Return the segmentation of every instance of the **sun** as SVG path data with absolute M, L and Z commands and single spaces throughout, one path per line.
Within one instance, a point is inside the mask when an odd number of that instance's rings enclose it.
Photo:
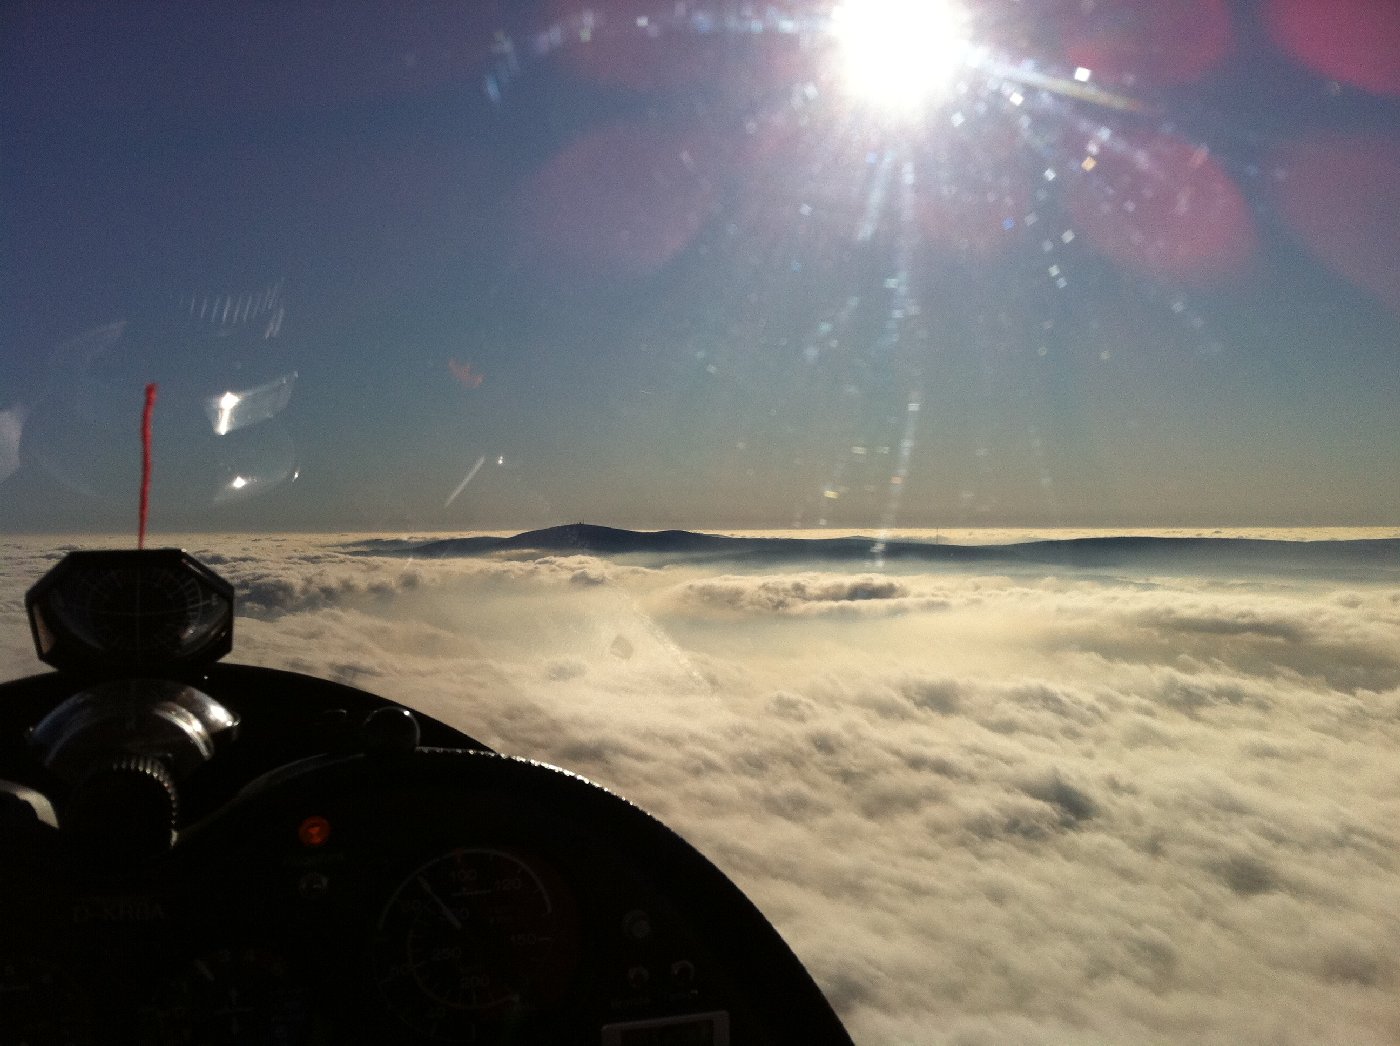
M 831 12 L 831 31 L 840 51 L 847 87 L 853 95 L 892 113 L 911 113 L 919 111 L 950 87 L 958 70 L 966 64 L 969 47 L 965 33 L 967 16 L 956 0 L 844 0 Z

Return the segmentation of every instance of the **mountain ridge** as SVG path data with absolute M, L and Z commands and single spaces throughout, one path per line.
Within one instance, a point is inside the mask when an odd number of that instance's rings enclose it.
M 419 543 L 398 549 L 395 554 L 439 558 L 531 550 L 609 555 L 656 554 L 688 558 L 735 558 L 745 560 L 907 560 L 933 562 L 1019 562 L 1029 564 L 1077 566 L 1106 566 L 1135 561 L 1197 561 L 1266 562 L 1285 557 L 1291 562 L 1360 566 L 1368 564 L 1400 566 L 1400 538 L 1329 539 L 1313 541 L 1229 537 L 1103 536 L 1037 540 L 997 545 L 967 545 L 905 540 L 882 540 L 873 536 L 811 537 L 739 537 L 677 529 L 639 531 L 580 522 L 526 531 L 510 536 L 448 538 Z

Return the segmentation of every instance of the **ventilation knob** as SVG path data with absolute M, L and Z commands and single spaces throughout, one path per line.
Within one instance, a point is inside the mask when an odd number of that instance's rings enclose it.
M 177 789 L 170 772 L 158 758 L 149 755 L 120 754 L 88 773 L 72 792 L 60 816 L 62 833 L 82 847 L 111 858 L 138 860 L 168 851 L 172 843 L 178 809 Z

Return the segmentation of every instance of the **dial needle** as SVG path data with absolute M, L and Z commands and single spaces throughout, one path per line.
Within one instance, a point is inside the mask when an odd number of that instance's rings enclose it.
M 462 926 L 459 919 L 432 888 L 426 879 L 421 875 L 417 877 L 417 881 L 430 898 L 437 904 L 448 922 L 456 930 L 461 930 Z

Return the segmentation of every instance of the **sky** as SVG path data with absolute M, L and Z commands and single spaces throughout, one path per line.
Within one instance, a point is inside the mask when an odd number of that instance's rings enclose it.
M 734 878 L 783 934 L 831 1000 L 858 1044 L 1231 1044 L 1392 1043 L 1400 1039 L 1400 777 L 1400 559 L 1318 569 L 1304 545 L 1283 545 L 1270 565 L 1219 573 L 1124 554 L 1114 566 L 890 564 L 882 571 L 816 561 L 678 564 L 645 558 L 536 554 L 429 560 L 334 536 L 191 534 L 180 540 L 238 589 L 234 659 L 336 678 L 442 718 L 504 752 L 562 765 L 609 787 L 662 818 Z M 0 679 L 36 671 L 20 593 L 62 553 L 49 538 L 14 538 L 0 564 Z
M 135 529 L 143 386 L 156 381 L 152 528 L 225 531 L 521 528 L 582 520 L 633 527 L 824 527 L 1394 525 L 1400 512 L 1400 424 L 1400 39 L 1383 0 L 1227 0 L 790 4 L 541 0 L 507 4 L 142 4 L 10 3 L 0 16 L 0 527 L 10 531 Z

